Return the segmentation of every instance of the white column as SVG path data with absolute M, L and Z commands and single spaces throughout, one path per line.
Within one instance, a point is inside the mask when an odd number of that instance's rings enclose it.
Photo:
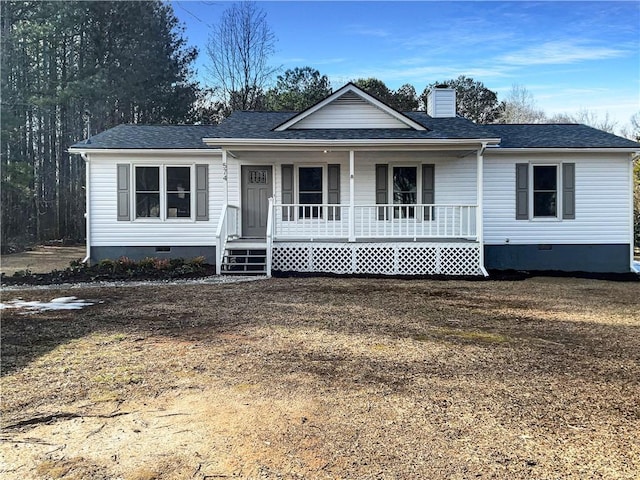
M 477 239 L 479 246 L 479 267 L 484 276 L 488 276 L 488 273 L 485 268 L 484 263 L 484 246 L 483 231 L 484 227 L 483 222 L 483 154 L 486 147 L 486 143 L 483 143 L 480 149 L 477 150 L 477 200 L 476 223 L 476 229 Z
M 349 196 L 350 194 L 349 203 L 349 242 L 355 242 L 355 196 L 355 155 L 353 150 L 349 150 Z

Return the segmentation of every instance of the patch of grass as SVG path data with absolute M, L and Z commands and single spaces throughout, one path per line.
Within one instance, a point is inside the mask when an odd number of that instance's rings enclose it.
M 91 379 L 95 384 L 106 384 L 115 387 L 141 383 L 144 378 L 136 373 L 130 371 L 125 367 L 119 367 L 112 371 L 98 374 Z
M 487 343 L 505 343 L 511 341 L 510 337 L 498 333 L 474 330 L 467 330 L 455 328 L 443 327 L 437 327 L 433 329 L 431 334 L 419 334 L 414 336 L 413 339 L 420 342 L 431 341 L 435 338 L 452 337 L 456 339 L 464 340 L 472 342 Z

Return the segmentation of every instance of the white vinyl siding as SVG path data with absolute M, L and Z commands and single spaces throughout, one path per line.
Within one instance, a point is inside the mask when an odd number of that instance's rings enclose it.
M 585 154 L 496 155 L 487 152 L 484 157 L 484 238 L 486 244 L 583 244 L 628 243 L 630 238 L 629 225 L 630 212 L 629 185 L 629 161 L 626 155 L 584 153 Z M 547 221 L 538 219 L 526 220 L 516 220 L 515 210 L 516 204 L 515 163 L 529 163 L 533 165 L 560 165 L 564 162 L 575 163 L 575 219 L 567 220 L 556 218 Z
M 289 129 L 328 129 L 379 128 L 406 129 L 411 127 L 391 115 L 354 94 L 347 93 L 293 125 Z
M 427 99 L 427 114 L 434 118 L 455 117 L 456 115 L 456 93 L 454 89 L 444 88 L 434 88 L 429 93 Z
M 91 195 L 89 209 L 91 246 L 188 246 L 215 245 L 215 231 L 223 202 L 222 171 L 221 161 L 219 155 L 182 157 L 178 153 L 174 156 L 126 155 L 107 155 L 98 154 L 90 156 L 90 187 Z M 193 218 L 176 221 L 160 221 L 156 219 L 123 221 L 117 221 L 117 164 L 131 163 L 132 173 L 135 166 L 182 165 L 195 168 L 195 164 L 209 164 L 209 204 L 210 220 L 196 222 Z

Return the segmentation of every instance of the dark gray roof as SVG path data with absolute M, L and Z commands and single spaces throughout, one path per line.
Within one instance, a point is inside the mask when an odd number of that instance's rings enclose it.
M 213 149 L 203 143 L 202 139 L 212 135 L 216 126 L 208 125 L 129 125 L 123 124 L 92 136 L 86 141 L 75 143 L 71 148 L 120 149 Z
M 450 118 L 433 118 L 423 112 L 408 112 L 403 114 L 424 126 L 428 130 L 422 131 L 411 129 L 294 129 L 283 131 L 274 131 L 274 129 L 297 114 L 297 112 L 270 112 L 236 111 L 221 123 L 210 138 L 289 139 L 331 140 L 338 139 L 350 140 L 357 139 L 463 139 L 494 138 L 493 134 L 482 127 L 462 117 Z
M 494 124 L 492 125 L 484 125 L 484 128 L 496 136 L 501 138 L 500 148 L 636 148 L 640 149 L 640 144 L 630 140 L 581 124 Z
M 463 118 L 433 118 L 422 112 L 409 112 L 404 114 L 424 126 L 428 130 L 420 131 L 409 129 L 305 129 L 277 132 L 272 130 L 298 113 L 292 112 L 235 112 L 220 125 L 120 125 L 93 136 L 89 140 L 74 144 L 71 148 L 122 149 L 214 149 L 203 143 L 202 138 L 220 138 L 223 145 L 225 138 L 270 139 L 301 139 L 324 140 L 341 139 L 350 140 L 373 139 L 462 139 L 501 138 L 500 148 L 636 148 L 640 151 L 640 144 L 584 125 L 574 124 L 537 124 L 477 125 Z

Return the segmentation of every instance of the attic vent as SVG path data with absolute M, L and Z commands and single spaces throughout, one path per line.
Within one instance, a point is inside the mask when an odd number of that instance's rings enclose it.
M 363 99 L 353 92 L 349 91 L 342 95 L 334 101 L 336 104 L 349 105 L 354 105 L 366 103 Z

